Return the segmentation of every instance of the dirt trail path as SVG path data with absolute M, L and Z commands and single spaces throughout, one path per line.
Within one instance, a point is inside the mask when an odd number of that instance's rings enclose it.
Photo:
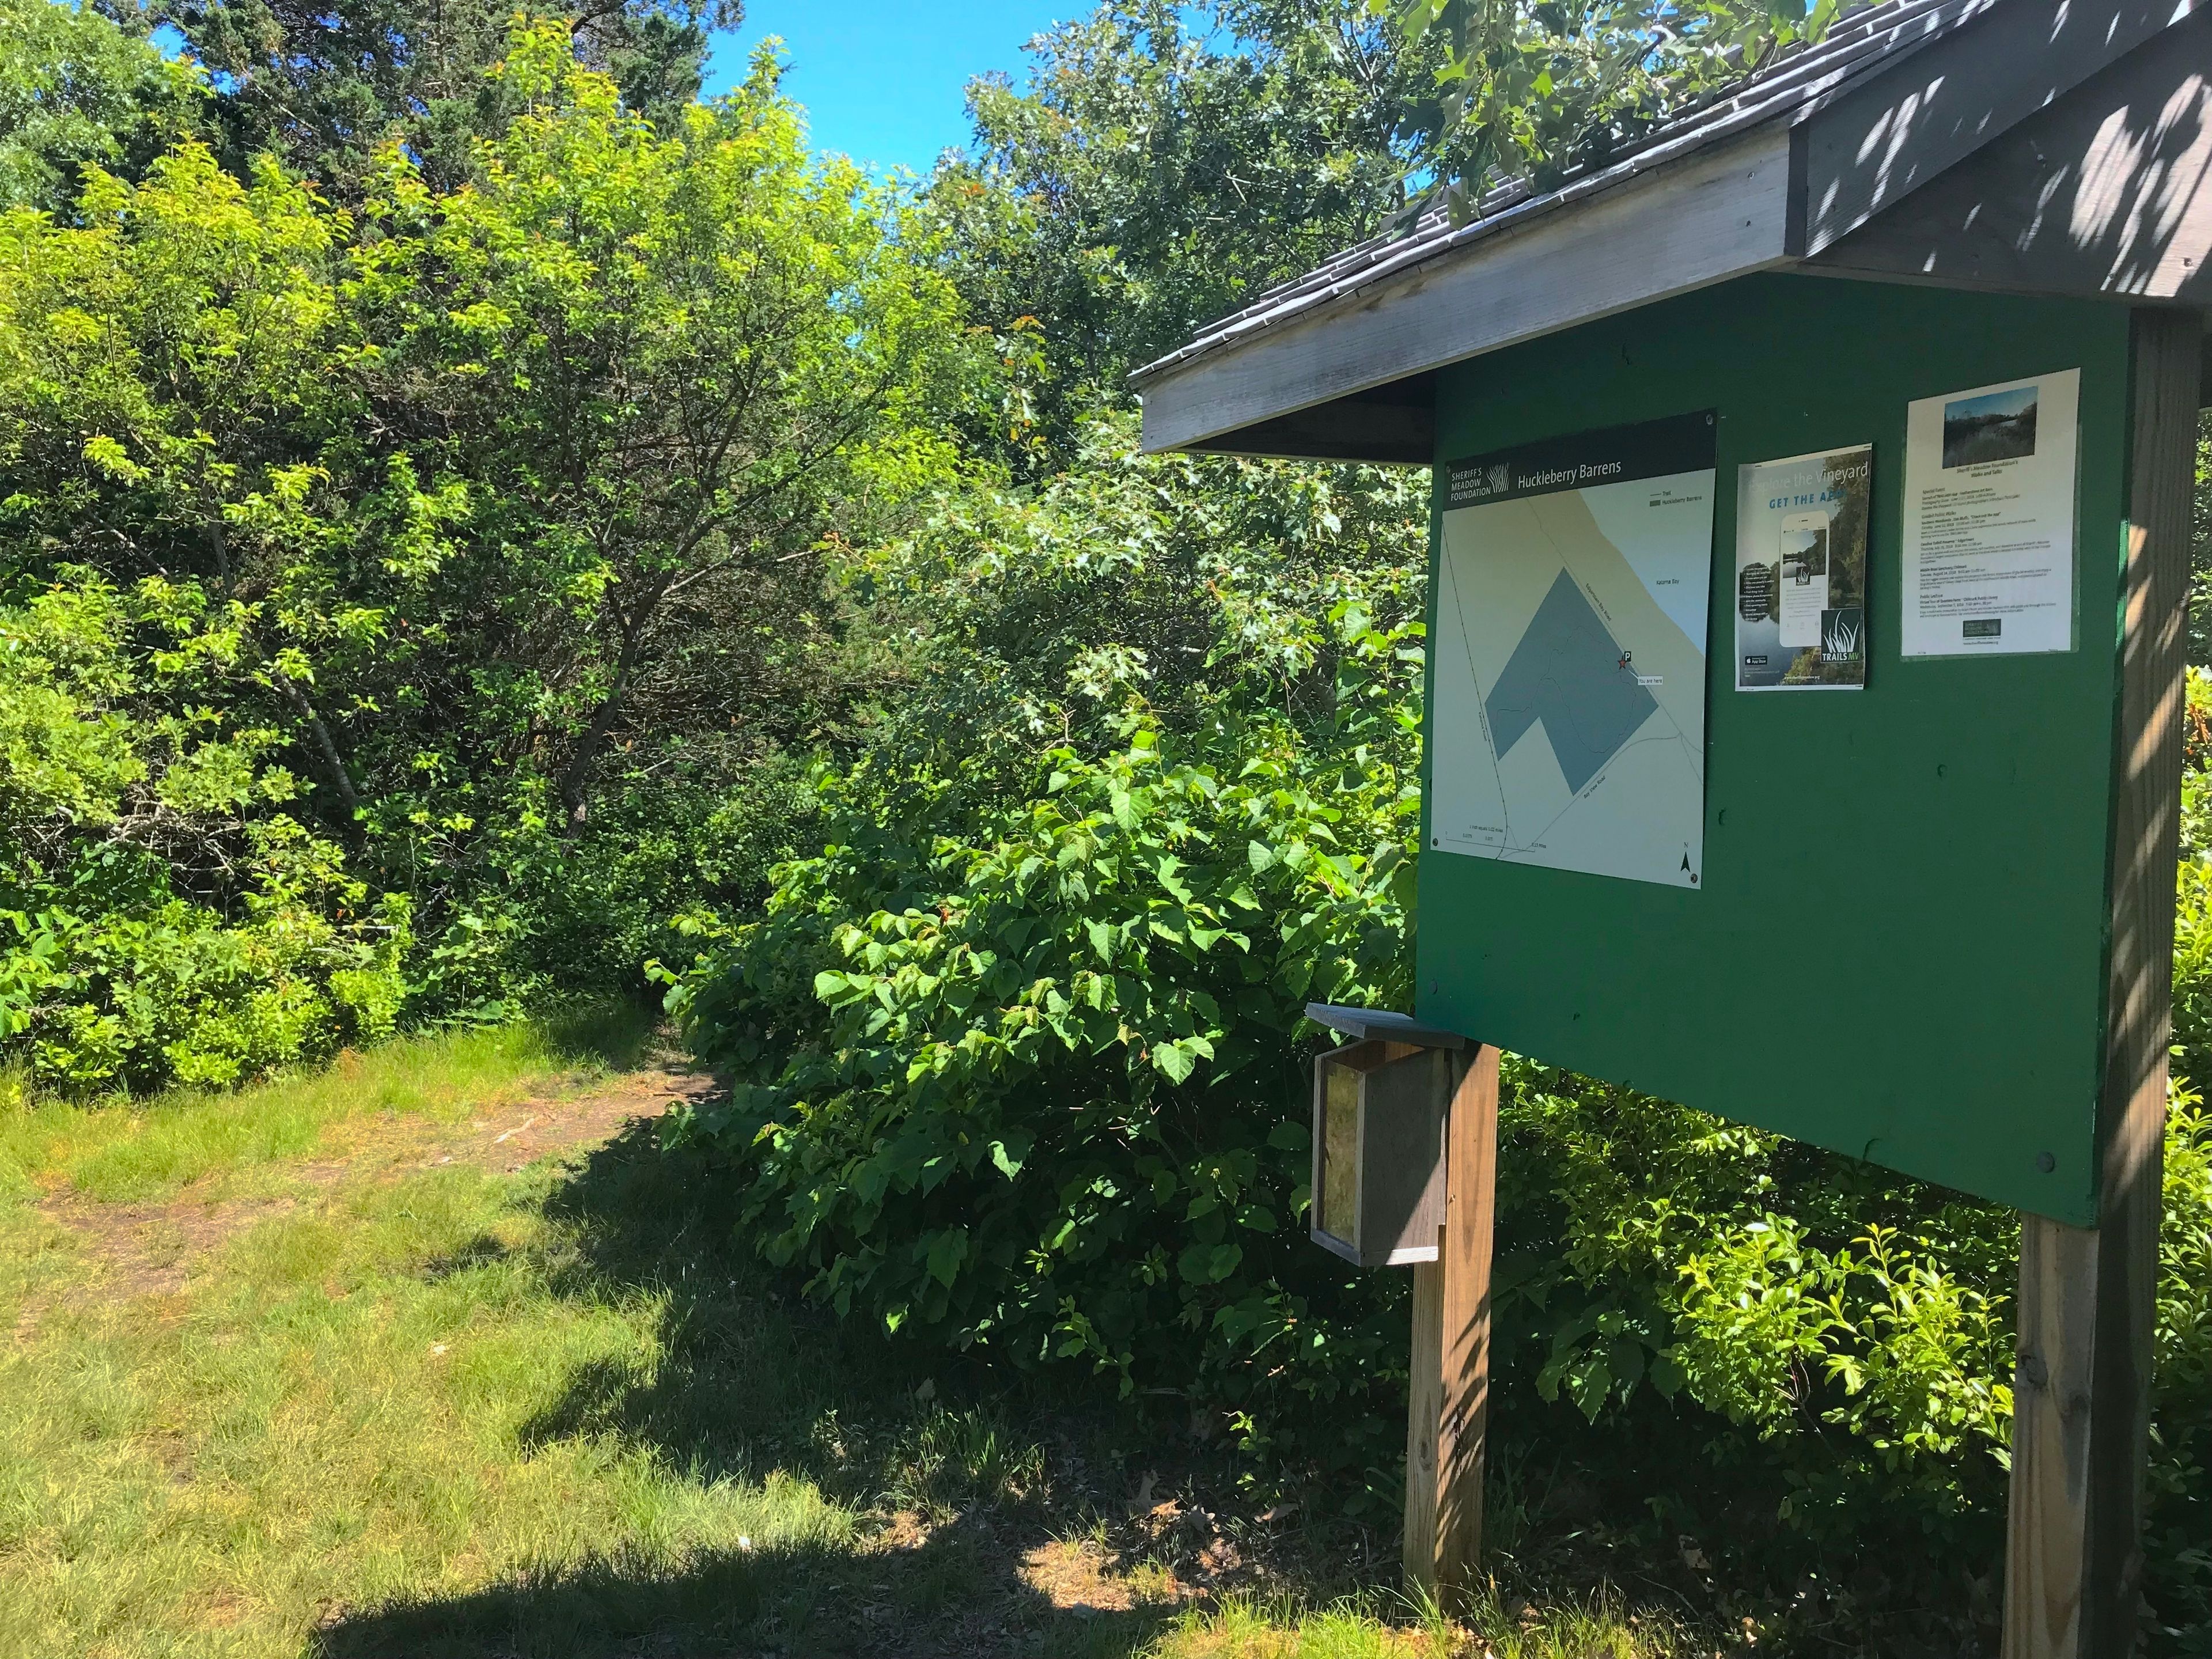
M 680 1054 L 663 1051 L 642 1068 L 615 1074 L 577 1091 L 549 1092 L 471 1120 L 467 1125 L 423 1125 L 430 1133 L 415 1167 L 465 1161 L 489 1170 L 513 1172 L 539 1158 L 604 1144 L 635 1121 L 657 1118 L 678 1102 L 696 1102 L 713 1093 L 718 1085 L 711 1074 Z
M 324 1127 L 317 1152 L 306 1158 L 279 1159 L 246 1172 L 259 1185 L 275 1183 L 280 1189 L 235 1194 L 241 1173 L 226 1170 L 191 1183 L 169 1199 L 142 1204 L 100 1202 L 66 1188 L 50 1192 L 35 1208 L 83 1243 L 96 1271 L 82 1289 L 103 1301 L 170 1296 L 182 1291 L 198 1260 L 252 1224 L 313 1202 L 319 1194 L 358 1181 L 392 1182 L 414 1172 L 455 1164 L 511 1174 L 536 1161 L 602 1146 L 633 1124 L 657 1118 L 678 1103 L 704 1099 L 719 1087 L 712 1074 L 677 1051 L 655 1051 L 643 1066 L 572 1085 L 548 1079 L 549 1086 L 516 1101 L 502 1101 L 458 1121 L 412 1114 L 379 1114 L 336 1121 Z

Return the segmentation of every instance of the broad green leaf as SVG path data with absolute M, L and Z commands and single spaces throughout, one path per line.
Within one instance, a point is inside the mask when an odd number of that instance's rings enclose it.
M 964 1226 L 941 1230 L 932 1237 L 927 1248 L 926 1267 L 930 1275 L 949 1289 L 969 1254 L 969 1236 Z
M 1172 1082 L 1181 1083 L 1190 1076 L 1195 1066 L 1195 1059 L 1188 1040 L 1158 1042 L 1151 1048 L 1152 1063 Z

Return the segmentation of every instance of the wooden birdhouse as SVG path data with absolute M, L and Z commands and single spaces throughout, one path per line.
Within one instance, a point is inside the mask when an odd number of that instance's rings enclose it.
M 1316 1059 L 1313 1115 L 1311 1238 L 1328 1249 L 1362 1267 L 1437 1261 L 1437 1235 L 1445 1216 L 1444 1123 L 1450 1091 L 1450 1054 L 1445 1050 L 1371 1037 L 1323 1054 Z

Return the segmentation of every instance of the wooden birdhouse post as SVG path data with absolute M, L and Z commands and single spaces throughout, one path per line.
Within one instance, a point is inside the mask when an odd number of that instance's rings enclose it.
M 1312 1238 L 1358 1267 L 1410 1266 L 1414 1273 L 1403 1559 L 1413 1585 L 1448 1600 L 1470 1585 L 1480 1543 L 1498 1089 L 1498 1051 L 1396 1014 L 1316 1003 L 1307 1018 L 1355 1040 L 1316 1059 Z
M 1498 1045 L 2013 1206 L 2023 1216 L 2004 1638 L 2006 1659 L 2122 1659 L 2136 1644 L 2160 1191 L 2191 491 L 2212 254 L 2212 10 L 2118 0 L 1891 0 L 1547 191 L 1518 183 L 1344 252 L 1139 372 L 1146 447 L 1427 465 L 1434 477 L 1414 1010 L 1310 1010 L 1347 1040 L 1316 1069 L 1314 1238 L 1348 1261 L 1414 1273 L 1407 1572 L 1450 1595 L 1471 1571 L 1480 1519 Z

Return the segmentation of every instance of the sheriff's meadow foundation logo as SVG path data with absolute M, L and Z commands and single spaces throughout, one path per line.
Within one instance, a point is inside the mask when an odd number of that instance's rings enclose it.
M 1510 461 L 1484 461 L 1452 466 L 1449 471 L 1449 507 L 1461 507 L 1488 501 L 1510 492 L 1513 482 Z

